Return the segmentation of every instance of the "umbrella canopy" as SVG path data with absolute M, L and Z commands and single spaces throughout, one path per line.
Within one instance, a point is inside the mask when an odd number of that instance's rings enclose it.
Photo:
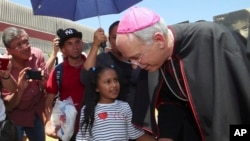
M 34 15 L 39 15 L 57 17 L 67 19 L 74 21 L 87 18 L 98 16 L 99 25 L 101 27 L 100 17 L 99 16 L 104 15 L 120 13 L 120 12 L 143 0 L 31 0 L 32 7 Z M 100 45 L 104 48 L 106 46 L 105 42 Z
M 120 12 L 143 0 L 31 0 L 31 2 L 33 10 L 34 15 L 40 15 L 58 17 L 68 19 L 74 21 L 76 21 L 82 19 L 87 18 L 104 15 L 120 13 Z

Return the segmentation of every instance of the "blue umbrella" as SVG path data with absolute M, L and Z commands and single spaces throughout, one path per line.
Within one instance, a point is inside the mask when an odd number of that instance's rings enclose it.
M 74 21 L 87 18 L 98 16 L 99 23 L 100 25 L 100 21 L 99 16 L 104 15 L 120 13 L 120 12 L 143 0 L 31 0 L 31 2 L 33 10 L 34 15 L 42 15 L 47 16 L 58 17 L 68 19 Z

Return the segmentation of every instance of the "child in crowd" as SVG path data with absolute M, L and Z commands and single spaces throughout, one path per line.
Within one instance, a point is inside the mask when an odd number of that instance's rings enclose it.
M 151 141 L 156 140 L 149 135 L 145 134 L 143 130 L 135 127 L 131 122 L 132 114 L 131 109 L 127 102 L 122 101 L 117 99 L 118 95 L 123 92 L 120 88 L 119 77 L 117 72 L 113 65 L 109 67 L 94 67 L 89 70 L 89 77 L 90 77 L 88 86 L 86 87 L 85 98 L 85 104 L 81 111 L 80 123 L 80 127 L 76 137 L 76 141 L 98 141 L 102 140 L 113 141 L 125 141 L 130 139 L 134 139 L 146 141 Z

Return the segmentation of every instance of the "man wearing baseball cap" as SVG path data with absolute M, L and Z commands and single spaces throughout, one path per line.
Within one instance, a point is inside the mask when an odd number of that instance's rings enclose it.
M 86 56 L 82 55 L 83 45 L 82 37 L 82 33 L 72 28 L 68 28 L 64 30 L 60 28 L 57 32 L 58 38 L 58 42 L 53 42 L 60 47 L 60 49 L 64 56 L 64 61 L 51 71 L 47 84 L 46 91 L 47 89 L 47 96 L 45 108 L 47 120 L 46 129 L 46 134 L 51 137 L 58 138 L 56 133 L 56 129 L 47 128 L 50 124 L 50 119 L 54 100 L 59 91 L 59 96 L 60 100 L 65 100 L 70 96 L 73 101 L 78 113 L 80 113 L 81 108 L 84 95 L 84 91 L 85 87 L 80 81 L 80 73 L 84 63 L 86 59 Z M 79 124 L 79 115 L 77 115 L 74 134 L 70 140 L 75 140 L 75 134 L 77 133 Z M 60 70 L 61 75 L 58 75 L 58 66 L 63 67 Z M 60 76 L 60 79 L 55 78 Z M 60 82 L 58 83 L 58 79 Z M 99 36 L 100 34 L 96 35 Z
M 132 7 L 121 19 L 117 31 L 117 36 L 116 40 L 117 48 L 122 54 L 126 58 L 130 60 L 133 68 L 139 67 L 146 70 L 159 73 L 159 79 L 157 87 L 155 88 L 151 106 L 152 132 L 158 136 L 158 141 L 228 141 L 230 136 L 230 124 L 250 124 L 250 66 L 247 57 L 246 46 L 239 36 L 222 25 L 210 22 L 205 22 L 185 23 L 168 26 L 166 26 L 162 18 L 154 12 L 146 8 L 140 7 Z M 157 119 L 155 119 L 155 109 L 159 110 Z

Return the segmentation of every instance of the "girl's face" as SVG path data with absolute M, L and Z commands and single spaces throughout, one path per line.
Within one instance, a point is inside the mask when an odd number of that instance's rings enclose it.
M 96 91 L 99 92 L 100 96 L 99 104 L 100 103 L 113 103 L 116 98 L 118 97 L 120 90 L 120 84 L 118 80 L 118 77 L 116 73 L 113 69 L 109 68 L 104 70 L 99 74 L 98 79 Z

